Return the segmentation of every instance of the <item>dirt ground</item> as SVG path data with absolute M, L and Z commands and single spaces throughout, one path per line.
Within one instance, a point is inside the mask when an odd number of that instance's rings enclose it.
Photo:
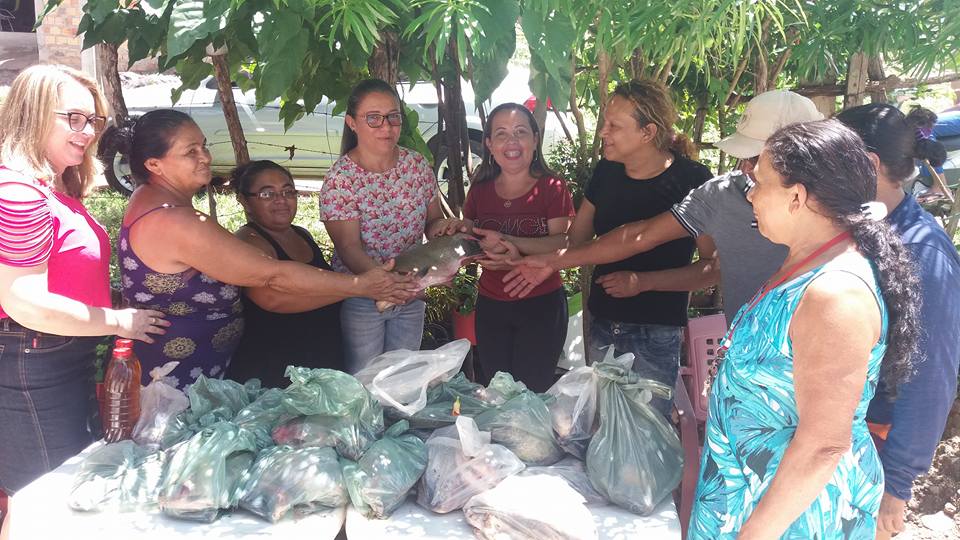
M 907 518 L 908 524 L 905 532 L 895 537 L 899 540 L 927 540 L 960 539 L 960 399 L 954 405 L 948 421 L 944 436 L 935 456 L 932 468 L 928 474 L 918 478 L 913 487 L 913 497 L 908 506 Z

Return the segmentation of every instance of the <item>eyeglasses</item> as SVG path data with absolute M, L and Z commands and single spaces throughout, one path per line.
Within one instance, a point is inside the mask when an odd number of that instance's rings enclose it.
M 402 114 L 398 112 L 394 112 L 384 115 L 377 113 L 369 113 L 365 115 L 365 121 L 369 128 L 378 128 L 382 126 L 385 119 L 389 125 L 394 127 L 401 126 L 403 118 Z
M 76 112 L 67 112 L 55 111 L 55 114 L 66 117 L 71 130 L 77 132 L 82 132 L 88 124 L 91 125 L 96 133 L 101 132 L 105 126 L 107 120 L 104 116 L 92 115 L 88 116 L 82 113 Z
M 519 127 L 510 132 L 504 130 L 494 133 L 492 137 L 494 142 L 499 143 L 505 143 L 511 139 L 524 140 L 531 138 L 533 133 L 530 129 L 523 127 Z
M 292 188 L 288 188 L 280 191 L 264 191 L 253 193 L 244 193 L 245 196 L 258 198 L 262 200 L 272 200 L 277 197 L 280 197 L 284 199 L 295 199 L 298 194 L 297 190 Z

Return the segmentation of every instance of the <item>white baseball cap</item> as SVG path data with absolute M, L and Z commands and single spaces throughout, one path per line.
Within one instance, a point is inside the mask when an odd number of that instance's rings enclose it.
M 824 118 L 810 99 L 793 92 L 785 90 L 774 90 L 759 94 L 749 101 L 736 129 L 735 133 L 719 141 L 716 145 L 719 149 L 739 159 L 748 159 L 759 155 L 767 139 L 779 129 L 790 124 L 820 120 Z

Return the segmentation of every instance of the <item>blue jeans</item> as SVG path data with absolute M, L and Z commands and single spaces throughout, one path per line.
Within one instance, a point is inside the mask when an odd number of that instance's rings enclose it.
M 351 374 L 356 373 L 368 365 L 373 358 L 385 352 L 400 349 L 419 350 L 422 338 L 425 309 L 425 301 L 415 300 L 401 306 L 394 306 L 381 313 L 377 311 L 374 300 L 363 298 L 349 298 L 344 300 L 340 311 L 346 371 Z
M 41 333 L 26 329 L 7 318 L 0 320 L 0 489 L 12 494 L 84 449 L 94 439 L 88 424 L 96 407 L 94 384 L 94 364 L 96 347 L 101 337 L 64 337 Z
M 613 345 L 617 356 L 627 353 L 633 353 L 635 357 L 632 369 L 642 377 L 660 382 L 673 389 L 678 375 L 681 346 L 682 327 L 659 325 L 626 323 L 594 318 L 590 328 L 589 359 L 595 362 L 604 358 L 607 346 Z M 672 400 L 653 397 L 653 406 L 666 415 L 670 415 Z

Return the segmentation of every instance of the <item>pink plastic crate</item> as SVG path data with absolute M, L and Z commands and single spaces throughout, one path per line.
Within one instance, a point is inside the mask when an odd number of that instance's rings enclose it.
M 686 334 L 686 347 L 688 358 L 688 364 L 681 372 L 693 406 L 693 412 L 698 421 L 703 422 L 707 419 L 708 397 L 703 394 L 704 384 L 711 366 L 716 362 L 716 355 L 727 329 L 725 316 L 721 314 L 712 315 L 689 319 Z

